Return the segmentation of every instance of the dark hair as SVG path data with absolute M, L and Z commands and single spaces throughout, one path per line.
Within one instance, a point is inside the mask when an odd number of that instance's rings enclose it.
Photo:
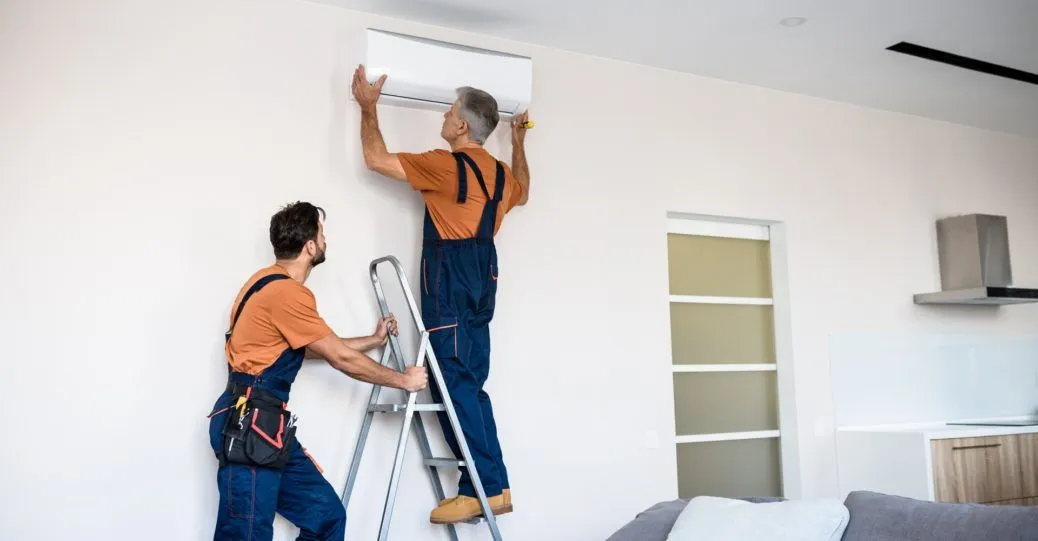
M 269 230 L 270 240 L 274 250 L 275 257 L 279 259 L 291 259 L 298 256 L 308 241 L 316 239 L 319 227 L 319 221 L 324 218 L 325 214 L 324 210 L 307 202 L 297 202 L 285 206 L 271 217 Z

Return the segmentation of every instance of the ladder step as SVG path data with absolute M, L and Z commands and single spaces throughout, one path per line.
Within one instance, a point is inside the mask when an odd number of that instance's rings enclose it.
M 368 412 L 387 413 L 392 413 L 405 411 L 407 406 L 406 404 L 377 404 L 368 408 Z M 414 404 L 414 410 L 419 412 L 428 411 L 445 411 L 445 408 L 443 404 Z
M 424 458 L 424 464 L 431 467 L 454 467 L 456 468 L 465 466 L 465 461 L 452 458 Z

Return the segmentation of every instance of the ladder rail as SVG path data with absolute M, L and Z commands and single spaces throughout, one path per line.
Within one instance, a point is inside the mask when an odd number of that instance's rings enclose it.
M 374 416 L 374 412 L 370 411 L 373 406 L 377 404 L 382 385 L 374 385 L 369 398 L 368 406 L 355 448 L 349 471 L 345 488 L 342 497 L 342 501 L 344 508 L 348 509 L 349 503 L 359 470 L 360 463 Z M 386 365 L 390 354 L 390 348 L 384 348 L 381 358 L 380 364 Z
M 427 369 L 431 372 L 433 382 L 440 392 L 445 412 L 462 453 L 461 460 L 471 479 L 484 515 L 475 520 L 485 520 L 495 541 L 502 541 L 501 535 L 470 451 L 440 369 L 438 360 L 429 341 L 429 332 L 425 327 L 417 304 L 400 261 L 394 256 L 390 255 L 373 260 L 369 267 L 370 277 L 381 314 L 385 317 L 391 314 L 378 272 L 378 267 L 387 262 L 393 267 L 405 298 L 414 324 L 420 337 L 419 350 L 415 365 L 422 366 L 428 361 Z M 415 401 L 417 393 L 409 392 L 402 425 L 379 533 L 379 541 L 386 541 L 400 478 L 409 427 L 413 424 L 418 432 L 417 436 L 425 461 L 433 458 L 421 415 L 416 413 Z M 343 498 L 344 504 L 348 504 L 373 414 L 372 407 L 377 404 L 380 387 L 375 385 L 358 442 Z M 388 347 L 383 352 L 383 365 L 390 353 L 394 356 L 401 371 L 407 368 L 397 337 L 390 334 Z M 435 466 L 427 467 L 438 501 L 444 499 L 442 484 Z M 451 541 L 458 540 L 455 524 L 448 524 Z
M 455 411 L 452 398 L 443 400 L 447 415 L 463 455 L 462 459 L 471 479 L 486 520 L 495 540 L 502 539 L 497 524 L 480 479 Z M 375 288 L 378 300 L 385 313 L 388 308 L 378 275 L 378 266 L 383 263 L 390 263 L 395 271 L 411 312 L 412 318 L 418 330 L 423 336 L 423 340 L 428 337 L 421 315 L 401 264 L 395 256 L 390 255 L 374 260 L 370 265 L 371 278 Z M 441 397 L 451 397 L 445 385 L 435 353 L 430 346 L 426 349 L 425 354 L 430 360 L 428 368 L 433 372 L 433 380 L 439 388 Z
M 412 320 L 422 340 L 427 342 L 428 336 L 418 307 L 399 259 L 390 255 L 372 261 L 369 266 L 369 273 L 376 300 L 382 317 L 388 317 L 391 313 L 378 271 L 379 266 L 388 262 L 394 269 L 400 288 L 406 299 Z M 419 444 L 424 460 L 433 457 L 424 421 L 420 414 L 413 416 Z M 390 334 L 388 348 L 397 360 L 399 370 L 404 371 L 407 365 L 397 337 Z M 445 494 L 440 477 L 435 469 L 427 468 L 434 491 L 437 503 L 445 499 Z M 458 541 L 455 525 L 451 524 L 448 529 L 451 541 Z M 420 349 L 416 362 L 416 366 L 423 366 L 425 358 Z M 413 409 L 413 397 L 416 393 L 409 393 L 408 409 Z M 408 424 L 407 412 L 405 412 L 405 424 Z M 427 345 L 427 350 L 431 352 L 431 345 Z
M 417 392 L 408 392 L 408 399 L 397 447 L 389 487 L 386 497 L 378 540 L 384 541 L 388 538 L 390 522 L 402 472 L 402 465 L 409 433 L 413 418 L 415 415 L 414 406 L 417 396 Z M 427 334 L 423 334 L 419 348 L 416 366 L 422 366 L 425 352 L 429 345 Z
M 378 266 L 383 263 L 389 263 L 393 267 L 408 305 L 409 310 L 418 333 L 421 334 L 426 332 L 419 308 L 411 291 L 406 275 L 400 262 L 395 256 L 390 255 L 373 260 L 369 267 L 370 276 L 380 308 L 384 317 L 390 313 L 384 292 L 381 285 L 381 281 L 378 275 Z

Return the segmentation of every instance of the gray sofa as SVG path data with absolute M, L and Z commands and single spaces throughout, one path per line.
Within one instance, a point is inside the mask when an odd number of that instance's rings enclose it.
M 841 541 L 1038 541 L 1038 507 L 936 503 L 858 490 L 849 494 L 844 503 L 849 510 L 850 520 Z M 665 541 L 688 500 L 675 500 L 657 504 L 637 515 L 634 520 L 609 537 L 606 541 Z M 779 501 L 774 498 L 745 498 L 756 503 Z

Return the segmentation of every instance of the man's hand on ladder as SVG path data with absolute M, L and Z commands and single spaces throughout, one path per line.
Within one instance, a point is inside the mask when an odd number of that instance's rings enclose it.
M 376 329 L 373 335 L 378 342 L 380 346 L 384 346 L 388 341 L 390 334 L 394 336 L 398 336 L 398 326 L 396 318 L 392 313 L 389 316 L 382 318 L 378 321 Z
M 415 392 L 420 391 L 426 388 L 428 383 L 428 377 L 426 367 L 412 366 L 404 371 L 404 389 L 409 392 Z
M 427 388 L 428 378 L 426 368 L 414 366 L 407 369 L 404 373 L 404 389 L 409 392 L 416 392 Z M 376 330 L 373 336 L 383 345 L 387 343 L 390 335 L 397 336 L 399 332 L 397 321 L 393 313 L 379 320 Z

